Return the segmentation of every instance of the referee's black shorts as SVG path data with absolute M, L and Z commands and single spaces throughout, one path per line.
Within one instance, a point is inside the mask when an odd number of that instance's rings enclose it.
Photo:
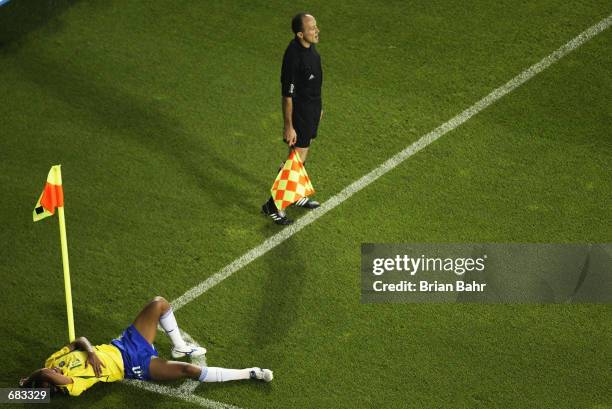
M 295 147 L 304 148 L 308 148 L 310 145 L 312 140 L 316 138 L 321 114 L 321 108 L 317 109 L 314 109 L 309 112 L 298 112 L 294 111 L 293 116 L 293 125 L 297 135 L 297 139 Z

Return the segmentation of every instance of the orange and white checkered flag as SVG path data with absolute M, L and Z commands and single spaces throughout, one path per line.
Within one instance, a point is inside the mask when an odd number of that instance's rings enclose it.
M 277 209 L 281 210 L 296 202 L 302 198 L 314 194 L 314 189 L 303 164 L 296 150 L 292 150 L 284 165 L 276 178 L 271 190 L 271 195 L 274 200 Z

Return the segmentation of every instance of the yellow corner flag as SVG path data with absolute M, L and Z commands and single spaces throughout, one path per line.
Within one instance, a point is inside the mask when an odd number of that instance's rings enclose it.
M 304 166 L 296 150 L 292 150 L 288 158 L 279 173 L 271 189 L 271 195 L 274 200 L 276 207 L 281 210 L 296 202 L 302 198 L 314 194 L 314 189 Z
M 34 222 L 38 221 L 49 216 L 53 216 L 57 207 L 58 213 L 64 278 L 69 338 L 70 342 L 74 341 L 75 336 L 70 277 L 69 269 L 68 254 L 64 209 L 64 200 L 61 171 L 61 165 L 51 166 L 44 189 L 35 206 L 33 213 L 33 218 Z

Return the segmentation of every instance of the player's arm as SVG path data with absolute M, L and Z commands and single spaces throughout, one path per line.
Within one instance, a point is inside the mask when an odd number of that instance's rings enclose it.
M 86 337 L 82 336 L 77 338 L 72 342 L 68 345 L 68 346 L 71 351 L 76 350 L 84 351 L 87 352 L 94 351 L 94 349 L 92 345 Z
M 78 350 L 82 351 L 87 352 L 88 357 L 85 363 L 85 368 L 87 368 L 88 363 L 92 365 L 96 377 L 100 377 L 102 370 L 101 368 L 105 366 L 99 358 L 96 353 L 94 348 L 90 342 L 87 338 L 82 336 L 76 339 L 69 346 L 70 350 Z
M 20 387 L 32 387 L 35 385 L 44 385 L 44 383 L 48 383 L 55 386 L 66 385 L 73 383 L 72 378 L 68 377 L 49 368 L 42 368 L 35 371 L 26 378 L 21 379 L 19 383 Z

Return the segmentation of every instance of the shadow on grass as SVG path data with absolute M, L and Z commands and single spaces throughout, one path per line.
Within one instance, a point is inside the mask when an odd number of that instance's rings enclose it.
M 254 344 L 264 346 L 282 342 L 297 319 L 302 296 L 306 272 L 306 265 L 309 246 L 297 239 L 287 241 L 278 247 L 276 251 L 266 257 L 269 266 L 268 271 L 270 271 L 268 278 L 263 285 L 263 301 L 260 312 L 253 329 Z
M 37 86 L 62 103 L 75 107 L 86 121 L 93 123 L 100 129 L 100 138 L 122 138 L 135 140 L 141 148 L 162 155 L 195 180 L 197 185 L 217 207 L 225 209 L 228 203 L 242 208 L 249 213 L 256 213 L 257 204 L 245 202 L 245 198 L 249 196 L 249 190 L 237 181 L 248 181 L 248 186 L 265 186 L 266 182 L 255 177 L 252 172 L 240 168 L 238 159 L 244 152 L 232 152 L 232 157 L 226 158 L 215 153 L 212 146 L 207 145 L 206 135 L 194 135 L 185 130 L 180 121 L 163 112 L 157 102 L 149 98 L 131 94 L 124 88 L 114 84 L 94 80 L 95 73 L 83 71 L 76 67 L 79 62 L 57 61 L 46 55 L 35 55 L 31 53 L 19 60 L 21 74 Z M 150 172 L 153 179 L 159 175 L 159 171 L 152 166 Z
M 282 257 L 282 260 L 269 255 L 265 258 L 269 264 L 269 274 L 263 285 L 263 300 L 259 315 L 254 319 L 252 328 L 249 332 L 252 339 L 249 343 L 265 350 L 268 345 L 274 344 L 285 343 L 293 324 L 298 320 L 306 273 L 307 246 L 296 240 L 290 240 L 279 247 L 274 253 L 276 257 Z M 268 394 L 273 392 L 274 383 L 254 382 L 228 382 L 226 383 L 207 383 L 199 386 L 195 393 L 205 396 L 206 392 L 220 389 L 229 393 L 236 388 L 236 390 L 247 388 Z M 252 362 L 248 365 L 259 365 L 266 367 L 271 361 L 265 362 Z M 272 359 L 261 353 L 254 353 L 261 358 Z M 276 360 L 282 360 L 281 356 Z
M 13 0 L 0 7 L 0 50 L 6 50 L 9 46 L 19 45 L 19 40 L 29 33 L 43 27 L 51 25 L 53 31 L 60 30 L 62 26 L 57 20 L 57 17 L 80 0 L 28 0 L 24 1 L 18 0 Z

